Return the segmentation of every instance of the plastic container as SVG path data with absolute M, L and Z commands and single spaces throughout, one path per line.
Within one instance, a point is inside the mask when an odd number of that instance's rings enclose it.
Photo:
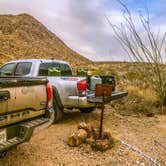
M 78 69 L 77 72 L 77 76 L 79 76 L 86 77 L 88 74 L 88 70 L 86 69 Z
M 48 71 L 48 76 L 61 76 L 61 71 L 56 68 L 49 68 Z
M 54 69 L 50 68 L 48 70 L 48 76 L 53 76 L 53 70 Z
M 90 90 L 94 91 L 95 89 L 96 84 L 102 84 L 102 80 L 100 76 L 91 76 L 90 81 Z
M 53 68 L 53 76 L 61 76 L 61 71 L 56 68 Z

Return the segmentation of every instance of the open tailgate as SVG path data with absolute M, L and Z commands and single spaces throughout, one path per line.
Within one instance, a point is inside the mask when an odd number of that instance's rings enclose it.
M 128 95 L 128 92 L 116 91 L 114 91 L 110 97 L 106 97 L 105 99 L 105 103 L 109 103 L 111 101 L 119 99 Z M 95 97 L 95 94 L 93 93 L 89 93 L 87 97 L 88 102 L 95 103 L 102 103 L 103 102 L 102 97 Z

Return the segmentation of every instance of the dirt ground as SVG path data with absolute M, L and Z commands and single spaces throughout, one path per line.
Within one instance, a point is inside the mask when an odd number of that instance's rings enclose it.
M 80 113 L 78 110 L 66 111 L 65 112 L 63 120 L 60 123 L 53 125 L 46 129 L 36 132 L 33 137 L 29 142 L 22 144 L 10 150 L 4 158 L 0 160 L 0 165 L 7 166 L 54 166 L 58 165 L 63 166 L 91 166 L 93 165 L 98 166 L 102 165 L 121 166 L 133 166 L 143 164 L 148 165 L 148 163 L 140 157 L 137 153 L 130 150 L 119 142 L 114 148 L 109 150 L 105 152 L 95 152 L 91 149 L 90 145 L 84 144 L 79 147 L 74 147 L 76 148 L 69 147 L 66 143 L 67 138 L 75 131 L 79 122 L 84 121 L 88 122 L 92 124 L 97 125 L 99 121 L 100 110 L 98 109 L 92 113 L 86 114 Z M 136 146 L 142 151 L 151 157 L 153 157 L 153 140 L 155 139 L 164 145 L 166 144 L 166 116 L 157 116 L 153 117 L 137 116 L 136 115 L 130 116 L 123 116 L 118 112 L 109 106 L 107 106 L 105 112 L 104 127 L 111 130 L 114 137 L 119 140 L 124 140 L 131 144 Z M 157 149 L 157 155 L 161 165 L 166 165 L 166 150 L 158 146 Z

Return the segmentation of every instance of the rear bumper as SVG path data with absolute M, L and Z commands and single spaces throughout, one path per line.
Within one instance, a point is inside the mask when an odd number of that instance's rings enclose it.
M 109 97 L 106 97 L 105 99 L 105 103 L 109 103 L 111 101 L 119 99 L 128 95 L 128 93 L 126 92 L 119 91 L 115 91 L 111 93 L 113 94 Z M 93 94 L 90 94 L 87 99 L 89 101 L 87 102 L 94 103 L 102 103 L 103 102 L 102 97 L 99 97 L 95 98 L 94 92 Z
M 72 107 L 73 108 L 84 108 L 95 107 L 95 105 L 97 104 L 88 102 L 87 97 L 88 96 L 83 97 L 73 96 L 69 96 L 67 100 L 68 102 L 65 103 L 67 104 L 63 105 L 68 108 Z

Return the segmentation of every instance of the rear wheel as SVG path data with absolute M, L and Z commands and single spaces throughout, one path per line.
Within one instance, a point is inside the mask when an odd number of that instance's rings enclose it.
M 55 119 L 55 113 L 54 109 L 49 109 L 51 110 L 47 110 L 46 114 L 46 118 L 49 118 L 50 122 L 50 124 L 54 123 Z
M 89 113 L 95 110 L 97 108 L 93 107 L 89 107 L 91 108 L 79 108 L 80 112 L 85 113 Z
M 59 107 L 57 100 L 56 100 L 54 96 L 53 103 L 53 107 L 55 112 L 54 117 L 55 115 L 54 119 L 54 123 L 56 123 L 62 119 L 63 115 L 63 109 Z

